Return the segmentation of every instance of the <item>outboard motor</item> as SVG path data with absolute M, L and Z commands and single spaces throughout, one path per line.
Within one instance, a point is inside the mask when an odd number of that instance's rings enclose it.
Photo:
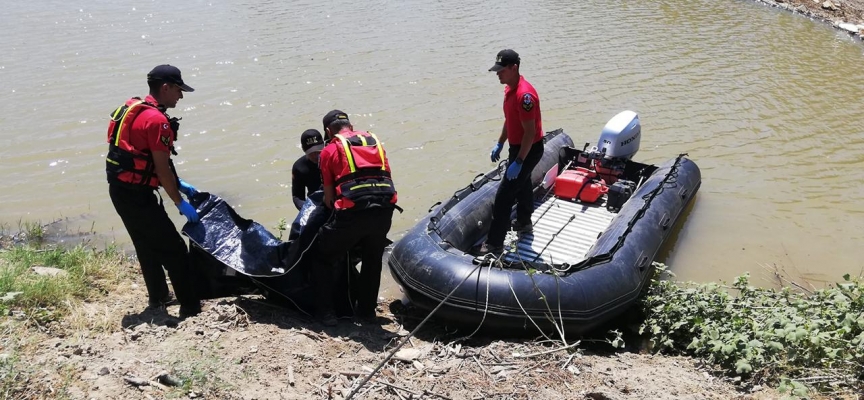
M 622 178 L 628 163 L 634 155 L 638 152 L 641 138 L 641 124 L 638 116 L 634 111 L 627 110 L 619 113 L 609 120 L 602 130 L 597 146 L 588 149 L 589 143 L 586 143 L 581 152 L 572 148 L 559 150 L 559 179 L 564 169 L 575 168 L 582 168 L 596 172 L 596 179 L 600 180 L 604 186 L 608 186 L 610 197 L 615 202 L 610 205 L 610 211 L 619 209 L 636 189 L 633 182 L 622 180 L 620 184 L 616 185 Z M 567 198 L 582 197 L 559 193 L 556 187 L 556 196 Z M 556 186 L 559 184 L 556 178 Z
M 638 152 L 641 136 L 641 126 L 638 116 L 635 112 L 627 110 L 619 113 L 607 122 L 601 133 L 598 145 L 592 149 L 593 166 L 607 184 L 612 185 L 622 176 L 627 162 Z
M 599 139 L 597 148 L 601 153 L 605 153 L 605 158 L 618 158 L 626 160 L 630 160 L 638 151 L 641 137 L 641 126 L 638 115 L 632 111 L 627 110 L 621 112 L 608 121 L 602 131 Z

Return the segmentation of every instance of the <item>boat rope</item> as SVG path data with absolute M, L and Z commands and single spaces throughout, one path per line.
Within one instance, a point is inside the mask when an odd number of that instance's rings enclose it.
M 488 313 L 489 303 L 489 299 L 491 276 L 492 267 L 496 265 L 501 266 L 501 261 L 503 257 L 503 253 L 489 261 L 489 268 L 487 273 L 485 298 L 484 305 L 483 315 L 480 322 L 477 327 L 473 332 L 466 336 L 461 337 L 454 340 L 454 342 L 457 342 L 469 339 L 478 332 L 481 328 L 483 324 Z M 480 273 L 478 273 L 478 282 L 480 278 Z M 481 262 L 481 266 L 484 264 Z
M 296 309 L 307 316 L 311 317 L 311 314 L 302 309 L 297 303 L 293 301 L 290 297 L 279 291 L 262 282 L 262 280 L 253 277 L 249 277 L 257 283 L 271 291 L 280 295 L 287 300 L 293 304 Z
M 576 214 L 574 213 L 562 227 L 555 233 L 552 236 L 545 246 L 540 250 L 531 262 L 535 262 L 541 257 L 543 253 L 548 247 L 557 237 L 575 218 Z
M 280 291 L 271 287 L 265 283 L 258 277 L 249 276 L 253 281 L 274 293 L 278 294 L 290 302 L 302 313 L 308 316 L 312 315 L 299 306 L 291 297 Z M 279 276 L 283 276 L 291 272 L 302 261 L 304 256 L 315 244 L 320 233 L 320 229 L 311 239 L 308 246 L 303 250 L 295 262 L 283 273 Z M 350 257 L 348 252 L 346 252 L 346 260 L 350 265 Z M 333 211 L 325 224 L 331 220 L 335 214 Z M 349 264 L 347 268 L 351 268 Z M 348 275 L 350 277 L 350 271 Z
M 549 320 L 558 332 L 562 342 L 566 345 L 567 341 L 564 335 L 564 317 L 561 312 L 561 289 L 558 284 L 559 275 L 555 273 L 555 286 L 558 296 L 558 318 L 561 322 L 560 326 L 555 320 L 554 314 L 549 306 L 549 302 L 546 299 L 546 294 L 540 288 L 534 278 L 534 273 L 528 269 L 527 263 L 522 259 L 522 255 L 517 252 L 516 255 L 519 259 L 519 263 L 525 271 L 536 291 L 540 293 L 543 302 L 546 306 L 546 310 L 550 312 L 546 315 Z M 507 285 L 510 286 L 510 292 L 513 293 L 513 298 L 516 299 L 516 303 L 531 323 L 546 339 L 551 340 L 546 334 L 528 313 L 522 305 L 510 280 L 510 273 L 507 276 Z
M 524 308 L 524 307 L 520 301 L 518 295 L 516 294 L 511 282 L 510 275 L 508 275 L 507 283 L 516 302 L 524 314 L 541 335 L 549 341 L 553 341 L 540 327 L 531 315 Z M 526 272 L 530 274 L 531 272 L 526 269 Z M 541 292 L 538 287 L 537 290 L 542 294 L 542 290 Z
M 279 295 L 286 299 L 293 304 L 296 309 L 307 316 L 311 317 L 312 315 L 301 307 L 288 295 L 268 285 L 261 280 L 260 277 L 255 277 L 249 276 L 249 278 L 270 291 Z M 346 268 L 352 268 L 349 253 L 346 253 Z M 317 233 L 313 240 L 303 253 L 304 253 L 315 243 L 314 239 L 318 237 Z M 285 273 L 286 274 L 291 271 L 299 262 L 299 260 Z M 350 290 L 349 292 L 349 302 L 352 306 L 352 312 L 353 310 L 353 301 L 350 296 Z M 346 274 L 350 283 L 350 269 Z
M 451 291 L 418 325 L 415 329 L 411 332 L 393 349 L 390 352 L 383 361 L 378 364 L 376 368 L 365 377 L 348 395 L 344 400 L 349 400 L 353 398 L 360 389 L 387 363 L 404 344 L 408 342 L 411 337 L 422 328 L 425 323 L 437 312 L 461 285 L 465 283 L 472 275 L 482 267 L 482 265 L 477 265 L 470 273 L 465 276 L 461 282 L 454 287 Z

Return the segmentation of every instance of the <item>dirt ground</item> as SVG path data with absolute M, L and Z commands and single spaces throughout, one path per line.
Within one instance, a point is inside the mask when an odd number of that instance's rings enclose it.
M 345 399 L 419 323 L 421 316 L 392 298 L 380 301 L 377 322 L 361 324 L 344 319 L 334 328 L 325 328 L 302 314 L 270 305 L 253 296 L 206 301 L 204 313 L 184 321 L 176 320 L 177 305 L 164 310 L 144 310 L 146 294 L 139 276 L 99 302 L 81 304 L 64 322 L 40 325 L 34 317 L 17 313 L 0 323 L 0 363 L 14 363 L 13 387 L 1 398 L 144 399 L 181 398 L 231 399 Z M 354 395 L 358 399 L 772 399 L 783 397 L 776 390 L 762 386 L 751 386 L 715 373 L 710 366 L 689 358 L 652 355 L 631 351 L 617 351 L 600 344 L 518 339 L 501 340 L 478 337 L 457 340 L 468 332 L 451 332 L 433 322 L 425 326 Z M 756 0 L 832 23 L 864 24 L 864 0 Z
M 5 352 L 12 348 L 28 356 L 21 359 L 29 373 L 22 374 L 10 398 L 137 399 L 185 398 L 230 399 L 343 399 L 368 376 L 419 322 L 423 315 L 402 307 L 400 300 L 381 301 L 376 323 L 360 324 L 344 319 L 334 328 L 325 328 L 303 315 L 259 301 L 255 296 L 206 301 L 204 313 L 184 321 L 176 320 L 177 305 L 164 310 L 145 311 L 143 305 L 146 294 L 140 281 L 99 303 L 85 304 L 64 322 L 41 327 L 23 314 L 6 320 L 1 346 Z M 450 332 L 433 322 L 419 331 L 354 395 L 356 399 L 748 399 L 780 398 L 773 389 L 747 386 L 712 372 L 710 367 L 690 358 L 613 351 L 610 346 L 585 343 L 567 343 L 577 351 L 568 352 L 561 341 L 546 342 L 528 339 L 501 340 L 478 338 L 455 340 L 471 332 Z

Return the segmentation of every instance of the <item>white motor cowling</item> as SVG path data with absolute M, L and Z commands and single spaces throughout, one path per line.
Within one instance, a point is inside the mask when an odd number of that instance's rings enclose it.
M 609 120 L 602 130 L 598 143 L 598 150 L 605 153 L 605 157 L 610 158 L 620 158 L 629 160 L 638 152 L 641 138 L 641 126 L 638 115 L 634 111 L 627 110 L 621 112 Z

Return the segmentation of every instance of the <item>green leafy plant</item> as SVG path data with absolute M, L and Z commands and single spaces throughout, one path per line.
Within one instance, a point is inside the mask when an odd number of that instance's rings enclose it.
M 793 396 L 805 396 L 803 389 L 809 387 L 824 393 L 847 390 L 856 391 L 864 390 L 861 380 L 864 374 L 864 282 L 846 275 L 843 282 L 807 294 L 787 287 L 778 290 L 752 287 L 747 274 L 737 277 L 731 286 L 716 284 L 679 284 L 658 278 L 666 269 L 658 264 L 658 275 L 640 305 L 646 317 L 638 332 L 648 336 L 655 351 L 686 354 L 703 358 L 718 365 L 729 374 L 752 380 L 777 384 Z
M 288 229 L 288 225 L 287 221 L 284 217 L 280 219 L 276 227 L 275 228 L 278 232 L 278 239 L 282 241 L 283 235 L 283 233 Z

